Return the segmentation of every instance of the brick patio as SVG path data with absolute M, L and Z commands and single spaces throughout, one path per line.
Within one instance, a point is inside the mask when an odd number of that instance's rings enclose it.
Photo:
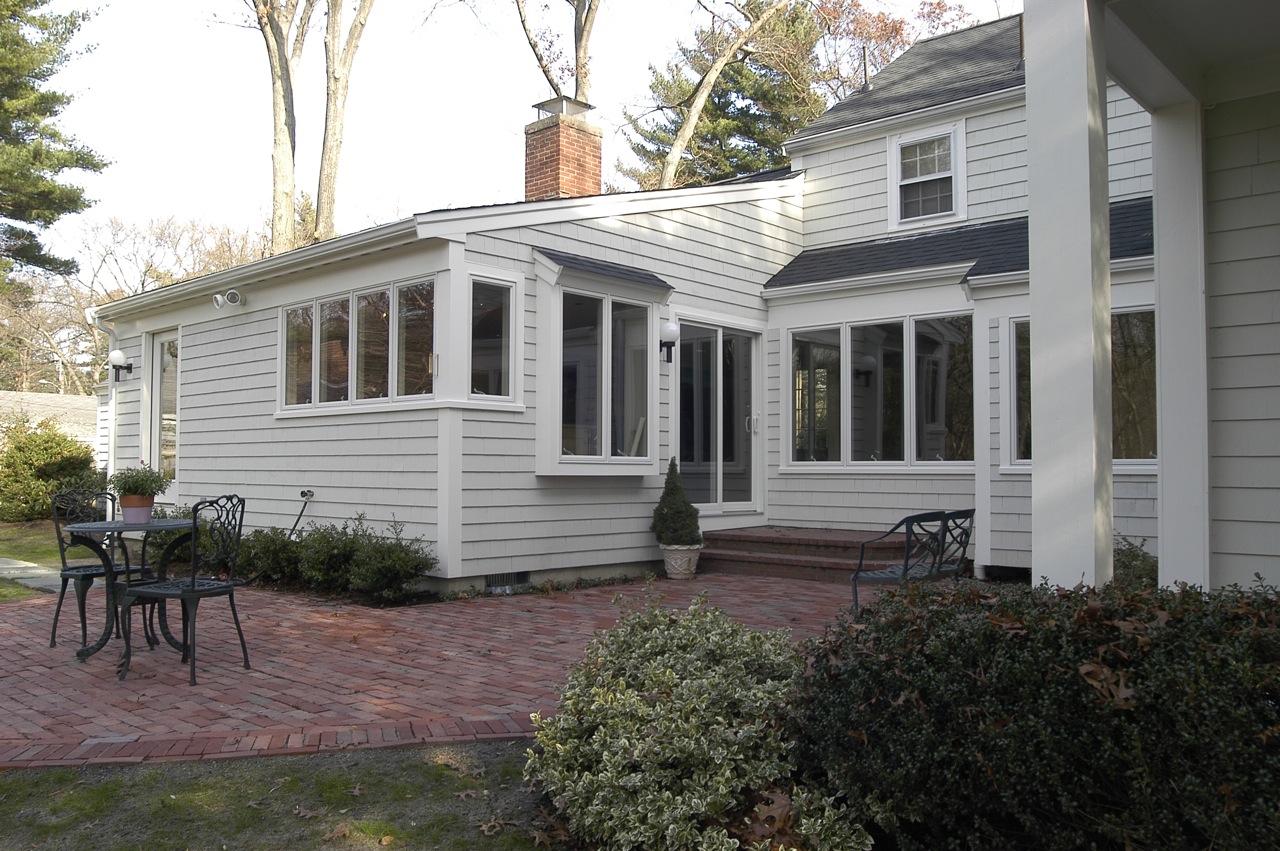
M 187 668 L 168 645 L 148 652 L 136 623 L 134 660 L 127 681 L 116 680 L 115 665 L 123 642 L 115 641 L 84 663 L 75 659 L 79 631 L 73 607 L 59 622 L 59 647 L 47 647 L 55 597 L 46 594 L 0 607 L 0 767 L 152 762 L 315 752 L 328 749 L 531 736 L 530 712 L 552 713 L 568 667 L 594 632 L 611 626 L 619 615 L 613 597 L 641 598 L 648 592 L 644 583 L 555 594 L 486 598 L 395 609 L 374 609 L 271 591 L 243 589 L 236 595 L 254 669 L 244 670 L 226 602 L 212 599 L 200 608 L 196 687 L 187 684 Z M 710 602 L 753 629 L 790 628 L 797 639 L 816 635 L 851 601 L 848 585 L 723 575 L 701 575 L 691 582 L 660 581 L 653 586 L 668 606 L 683 607 L 704 590 Z

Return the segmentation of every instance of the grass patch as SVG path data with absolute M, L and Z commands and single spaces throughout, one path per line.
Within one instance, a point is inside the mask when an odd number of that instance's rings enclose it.
M 378 749 L 293 757 L 255 758 L 205 762 L 0 771 L 0 823 L 5 824 L 3 847 L 56 847 L 60 849 L 246 849 L 327 848 L 501 849 L 511 851 L 536 848 L 539 795 L 519 781 L 529 742 L 494 742 L 468 745 Z
M 0 579 L 0 603 L 21 600 L 34 596 L 42 592 L 24 585 L 16 581 L 7 579 Z
M 52 520 L 10 523 L 0 523 L 0 557 L 4 557 L 46 566 L 61 566 Z

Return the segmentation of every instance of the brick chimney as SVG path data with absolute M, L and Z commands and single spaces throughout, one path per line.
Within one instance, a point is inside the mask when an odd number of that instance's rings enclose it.
M 525 200 L 531 201 L 601 194 L 602 131 L 587 122 L 583 116 L 592 106 L 565 96 L 534 105 L 541 117 L 526 127 Z

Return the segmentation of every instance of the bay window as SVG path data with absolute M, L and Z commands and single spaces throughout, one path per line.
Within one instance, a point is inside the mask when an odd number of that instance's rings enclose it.
M 511 317 L 511 286 L 475 281 L 472 285 L 471 320 L 471 394 L 498 397 L 510 397 Z
M 282 405 L 287 408 L 336 405 L 429 395 L 433 388 L 434 291 L 432 282 L 424 282 L 359 292 L 287 307 L 284 312 L 282 383 Z
M 652 358 L 649 307 L 608 296 L 566 291 L 562 297 L 561 367 L 561 455 L 595 459 L 647 456 L 647 433 L 649 414 L 649 365 Z

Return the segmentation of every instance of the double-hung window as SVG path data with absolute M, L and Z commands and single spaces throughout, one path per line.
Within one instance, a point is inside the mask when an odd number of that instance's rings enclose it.
M 891 179 L 890 228 L 905 227 L 942 220 L 964 218 L 964 155 L 962 125 L 957 125 L 928 129 L 921 132 L 890 137 L 889 148 Z
M 971 315 L 915 318 L 796 331 L 792 333 L 792 388 L 793 462 L 925 464 L 973 460 L 973 344 Z
M 283 326 L 282 406 L 286 409 L 335 406 L 424 397 L 433 394 L 434 283 L 427 281 L 380 288 L 323 298 L 285 308 Z

